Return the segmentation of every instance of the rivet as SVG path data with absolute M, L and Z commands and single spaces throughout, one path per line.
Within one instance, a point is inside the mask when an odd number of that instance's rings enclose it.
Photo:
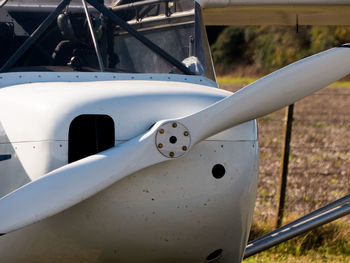
M 164 129 L 160 129 L 159 132 L 160 134 L 164 134 Z
M 161 144 L 160 142 L 158 145 L 158 148 L 162 148 L 163 146 L 162 142 Z
M 170 157 L 174 157 L 174 152 L 170 152 L 169 155 Z
M 177 127 L 177 123 L 174 122 L 172 125 L 173 128 L 176 128 Z
M 184 136 L 188 136 L 189 135 L 188 131 L 185 131 L 184 134 Z
M 183 151 L 187 151 L 187 146 L 183 146 L 182 149 Z

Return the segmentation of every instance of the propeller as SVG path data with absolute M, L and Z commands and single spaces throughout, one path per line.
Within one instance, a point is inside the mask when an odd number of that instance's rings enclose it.
M 111 149 L 64 166 L 47 174 L 39 179 L 31 182 L 12 192 L 0 199 L 0 233 L 7 233 L 38 221 L 60 212 L 88 198 L 125 177 L 146 167 L 182 156 L 195 144 L 212 135 L 239 124 L 259 117 L 293 103 L 343 77 L 350 72 L 350 49 L 347 44 L 341 47 L 331 49 L 299 61 L 266 76 L 220 101 L 194 114 L 179 119 L 159 121 L 147 132 Z

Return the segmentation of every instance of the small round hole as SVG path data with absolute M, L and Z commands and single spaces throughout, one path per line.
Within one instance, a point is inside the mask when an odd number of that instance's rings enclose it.
M 217 164 L 213 166 L 212 170 L 212 174 L 214 178 L 218 179 L 222 178 L 225 174 L 226 172 L 225 167 L 221 164 Z
M 175 136 L 171 136 L 169 139 L 169 142 L 173 144 L 175 144 L 177 142 L 177 138 Z
M 218 258 L 219 257 L 220 257 L 223 251 L 222 249 L 217 249 L 207 256 L 206 261 L 207 262 L 211 262 Z

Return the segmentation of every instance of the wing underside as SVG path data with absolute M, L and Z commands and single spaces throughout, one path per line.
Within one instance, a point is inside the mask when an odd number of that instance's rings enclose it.
M 350 25 L 350 0 L 194 0 L 200 4 L 203 10 L 204 21 L 206 25 Z M 61 0 L 11 0 L 6 2 L 6 9 L 10 10 L 37 11 L 45 11 L 53 10 Z M 107 7 L 115 6 L 120 1 L 114 0 L 105 0 L 104 2 Z M 70 11 L 74 10 L 80 4 L 80 0 L 72 0 Z M 137 2 L 141 0 L 130 0 L 130 2 Z M 165 0 L 159 0 L 160 3 Z M 172 2 L 177 0 L 168 0 Z
M 331 1 L 313 0 L 262 0 L 258 1 L 246 0 L 203 0 L 199 2 L 203 9 L 204 21 L 206 25 L 350 25 L 350 0 L 335 0 Z

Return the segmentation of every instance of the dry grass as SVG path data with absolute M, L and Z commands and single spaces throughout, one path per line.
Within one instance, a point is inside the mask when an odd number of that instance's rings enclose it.
M 350 230 L 347 219 L 341 219 L 328 224 L 279 245 L 264 252 L 251 257 L 243 262 L 323 262 L 342 262 L 346 263 L 350 262 Z M 273 221 L 271 221 L 267 224 L 255 221 L 252 227 L 250 235 L 250 239 L 254 239 L 272 230 L 273 228 Z M 289 216 L 286 221 L 294 220 L 296 218 Z
M 350 82 L 338 82 L 296 103 L 295 107 L 288 180 L 285 223 L 297 217 L 305 214 L 327 203 L 350 193 Z M 258 119 L 260 151 L 260 175 L 252 235 L 258 235 L 271 230 L 275 220 L 277 200 L 276 195 L 279 175 L 283 130 L 284 109 Z M 339 221 L 309 233 L 260 255 L 251 258 L 246 262 L 350 262 L 350 215 Z M 237 78 L 227 77 L 219 79 L 220 86 L 225 89 L 235 91 L 255 80 L 255 78 Z

